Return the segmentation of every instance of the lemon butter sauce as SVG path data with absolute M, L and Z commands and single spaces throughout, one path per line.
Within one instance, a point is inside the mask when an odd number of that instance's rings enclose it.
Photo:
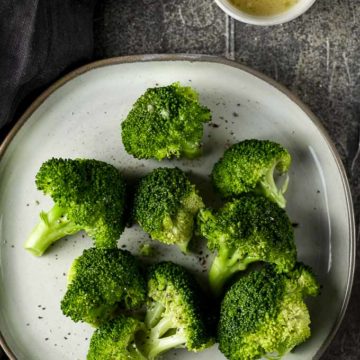
M 296 4 L 299 0 L 229 0 L 232 4 L 241 10 L 247 13 L 252 15 L 263 16 L 269 16 L 278 14 L 283 12 L 287 10 Z

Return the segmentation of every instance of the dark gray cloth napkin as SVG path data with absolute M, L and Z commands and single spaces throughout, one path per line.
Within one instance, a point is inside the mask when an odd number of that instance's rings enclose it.
M 0 0 L 0 143 L 17 118 L 37 95 L 55 80 L 68 71 L 90 60 L 93 52 L 93 13 L 96 0 Z M 0 348 L 0 360 L 7 359 Z
M 96 0 L 0 0 L 0 140 L 11 126 L 10 122 L 20 115 L 34 98 L 52 82 L 66 72 L 90 60 L 93 52 L 93 13 Z

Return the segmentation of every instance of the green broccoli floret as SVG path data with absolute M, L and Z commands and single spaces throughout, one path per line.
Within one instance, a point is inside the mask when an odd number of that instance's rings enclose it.
M 297 256 L 292 225 L 285 211 L 266 198 L 255 194 L 246 194 L 237 199 L 227 203 L 217 212 L 206 209 L 199 210 L 198 219 L 198 227 L 200 234 L 208 240 L 207 246 L 212 251 L 218 251 L 210 268 L 209 279 L 210 285 L 215 295 L 220 295 L 225 282 L 235 273 L 246 269 L 249 263 L 260 261 L 276 264 L 278 271 L 287 271 L 291 270 L 296 261 Z
M 89 236 L 93 238 L 96 246 L 107 248 L 116 247 L 117 241 L 124 229 L 123 215 L 125 202 L 125 183 L 119 171 L 111 165 L 100 161 L 87 159 L 57 159 L 53 158 L 43 163 L 36 176 L 36 184 L 38 189 L 51 196 L 55 203 L 54 207 L 47 213 L 41 212 L 40 217 L 41 221 L 33 230 L 24 245 L 26 249 L 36 256 L 41 256 L 51 244 L 63 237 L 85 230 Z
M 184 172 L 177 168 L 157 168 L 141 179 L 135 195 L 134 206 L 134 218 L 147 233 L 154 239 L 169 244 L 176 244 L 183 252 L 187 252 L 188 244 L 192 237 L 194 226 L 194 218 L 199 210 L 204 207 L 201 197 L 197 193 L 195 186 L 191 184 Z
M 178 82 L 171 85 L 163 87 L 149 88 L 136 102 L 126 118 L 122 123 L 122 141 L 127 152 L 137 158 L 154 158 L 158 160 L 165 158 L 184 156 L 188 158 L 192 158 L 200 155 L 201 140 L 203 135 L 203 123 L 210 121 L 211 115 L 209 109 L 199 103 L 198 94 L 190 87 L 182 87 Z
M 146 358 L 152 360 L 164 352 L 174 348 L 185 347 L 187 350 L 196 352 L 201 351 L 210 346 L 214 343 L 214 339 L 209 335 L 207 324 L 207 320 L 203 312 L 204 308 L 202 304 L 202 295 L 200 294 L 199 287 L 193 278 L 185 269 L 178 265 L 168 262 L 153 265 L 150 271 L 148 283 L 148 303 L 145 323 L 148 329 L 139 344 L 142 352 Z
M 208 333 L 208 320 L 203 313 L 202 296 L 194 279 L 185 269 L 178 265 L 168 262 L 164 262 L 151 266 L 148 277 L 148 301 L 144 323 L 134 319 L 121 316 L 101 326 L 94 334 L 91 340 L 88 360 L 112 359 L 117 360 L 130 359 L 144 359 L 153 360 L 168 350 L 176 348 L 185 348 L 190 351 L 199 352 L 212 345 L 215 341 Z
M 120 316 L 113 320 L 100 326 L 94 333 L 91 339 L 89 350 L 87 356 L 87 360 L 124 360 L 128 359 L 139 360 L 146 360 L 137 347 L 135 338 L 137 333 L 144 330 L 144 324 L 138 320 L 133 318 L 120 315 Z
M 222 302 L 218 330 L 219 350 L 230 360 L 254 360 L 262 357 L 279 358 L 310 337 L 310 318 L 308 310 L 303 300 L 304 296 L 316 296 L 319 292 L 319 286 L 311 269 L 298 262 L 293 271 L 286 274 L 277 272 L 273 265 L 268 265 L 259 270 L 250 272 L 233 285 L 226 294 Z
M 116 248 L 112 249 L 91 248 L 84 251 L 82 255 L 74 260 L 69 272 L 67 290 L 61 304 L 62 312 L 76 322 L 81 321 L 97 326 L 112 318 L 118 310 L 130 310 L 139 308 L 146 302 L 146 282 L 139 268 L 136 258 L 127 251 Z
M 283 195 L 287 189 L 289 177 L 287 176 L 281 188 L 278 189 L 274 179 L 274 175 L 275 169 L 278 173 L 283 174 L 287 172 L 291 164 L 291 157 L 287 150 L 280 145 L 271 141 L 251 139 L 240 142 L 232 146 L 225 152 L 223 156 L 215 165 L 212 172 L 212 178 L 214 185 L 223 197 L 230 197 L 253 191 L 262 194 L 278 204 L 282 208 L 286 206 L 286 201 Z

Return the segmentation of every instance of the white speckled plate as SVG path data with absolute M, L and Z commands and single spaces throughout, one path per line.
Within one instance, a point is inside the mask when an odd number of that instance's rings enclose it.
M 345 173 L 335 149 L 319 122 L 303 104 L 286 90 L 271 80 L 249 69 L 231 62 L 210 57 L 188 56 L 147 56 L 112 59 L 85 66 L 60 80 L 41 96 L 27 111 L 4 142 L 0 150 L 0 341 L 11 359 L 42 360 L 66 360 L 85 359 L 92 330 L 87 324 L 76 324 L 61 314 L 59 304 L 66 287 L 66 273 L 73 259 L 82 253 L 83 249 L 92 246 L 88 236 L 79 234 L 60 241 L 41 258 L 33 257 L 22 248 L 22 244 L 37 221 L 39 210 L 51 208 L 51 200 L 35 189 L 34 177 L 42 162 L 52 157 L 94 158 L 112 163 L 130 177 L 141 175 L 158 166 L 177 166 L 191 172 L 205 198 L 211 188 L 207 179 L 213 165 L 228 145 L 247 138 L 273 139 L 288 148 L 293 157 L 293 165 L 290 172 L 291 181 L 287 195 L 289 217 L 298 225 L 295 229 L 299 258 L 312 266 L 323 286 L 322 296 L 309 302 L 313 322 L 311 339 L 285 358 L 290 360 L 319 358 L 335 333 L 344 314 L 348 301 L 353 278 L 355 246 L 352 203 Z M 126 115 L 134 101 L 149 87 L 169 84 L 176 81 L 192 86 L 200 93 L 201 101 L 210 108 L 213 114 L 212 124 L 205 126 L 204 156 L 194 161 L 142 161 L 134 159 L 125 152 L 121 142 L 120 122 Z M 204 258 L 198 255 L 185 257 L 173 248 L 160 247 L 159 258 L 173 260 L 185 265 L 204 277 Z M 118 243 L 137 253 L 140 243 L 150 240 L 138 227 L 125 230 Z M 176 359 L 224 359 L 215 346 L 205 352 L 195 355 L 182 350 L 177 352 Z M 172 359 L 175 353 L 168 353 L 164 359 Z

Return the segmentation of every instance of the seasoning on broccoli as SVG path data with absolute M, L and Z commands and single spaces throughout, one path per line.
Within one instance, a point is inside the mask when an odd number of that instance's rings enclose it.
M 207 209 L 200 210 L 198 217 L 198 227 L 200 234 L 208 240 L 207 246 L 212 251 L 217 252 L 210 269 L 209 282 L 214 293 L 219 297 L 226 282 L 234 273 L 246 269 L 250 263 L 261 261 L 275 264 L 279 272 L 291 270 L 295 263 L 297 256 L 292 225 L 285 211 L 266 198 L 255 194 L 246 194 L 237 199 L 227 203 L 217 212 Z
M 311 269 L 298 262 L 293 270 L 286 274 L 277 272 L 272 265 L 268 265 L 259 270 L 250 272 L 235 283 L 226 294 L 222 302 L 218 330 L 219 350 L 230 360 L 254 360 L 264 357 L 279 358 L 310 337 L 310 316 L 306 305 L 303 300 L 307 296 L 317 296 L 319 292 L 319 286 Z
M 85 252 L 73 262 L 68 275 L 68 286 L 64 297 L 61 302 L 61 306 L 62 312 L 76 322 L 82 321 L 98 326 L 110 319 L 120 310 L 130 310 L 139 308 L 146 302 L 146 283 L 138 265 L 137 259 L 127 251 L 116 248 L 112 249 L 91 248 L 83 251 Z
M 168 86 L 162 87 L 149 88 L 134 104 L 126 119 L 122 123 L 122 140 L 126 151 L 131 154 L 136 158 L 145 159 L 153 158 L 160 160 L 164 158 L 181 157 L 193 158 L 201 154 L 201 142 L 203 134 L 203 123 L 210 121 L 211 115 L 209 109 L 199 103 L 199 95 L 190 87 L 183 87 L 179 83 L 175 83 Z
M 124 229 L 123 215 L 125 200 L 125 183 L 119 171 L 111 165 L 101 161 L 86 159 L 57 159 L 53 158 L 43 163 L 36 176 L 36 186 L 46 194 L 51 196 L 55 204 L 49 212 L 40 212 L 40 223 L 35 227 L 24 245 L 26 249 L 36 256 L 41 256 L 52 243 L 66 236 L 85 230 L 88 235 L 94 239 L 95 246 L 107 248 L 116 247 L 117 241 Z
M 177 168 L 157 168 L 140 180 L 135 196 L 134 205 L 134 218 L 147 233 L 154 239 L 162 242 L 166 244 L 176 244 L 183 252 L 187 252 L 188 244 L 192 237 L 194 226 L 194 219 L 197 213 L 204 205 L 194 186 L 189 180 L 183 171 Z
M 222 196 L 227 197 L 232 197 L 249 192 L 257 192 L 267 197 L 271 200 L 277 203 L 280 207 L 284 208 L 286 204 L 284 193 L 286 192 L 289 178 L 287 174 L 284 182 L 281 188 L 277 188 L 274 178 L 275 171 L 281 174 L 286 174 L 291 164 L 291 157 L 288 151 L 280 145 L 272 141 L 251 139 L 240 142 L 235 144 L 225 151 L 224 155 L 215 165 L 212 172 L 212 179 L 215 186 Z

